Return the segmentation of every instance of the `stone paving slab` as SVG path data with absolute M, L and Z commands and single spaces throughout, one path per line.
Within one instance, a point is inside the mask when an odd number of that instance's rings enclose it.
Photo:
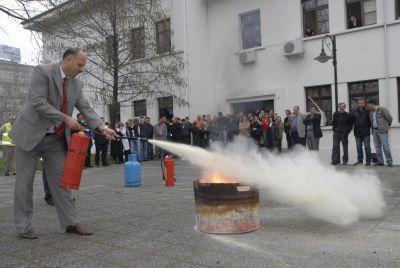
M 54 207 L 47 206 L 43 199 L 43 189 L 40 172 L 37 173 L 34 189 L 34 227 L 40 239 L 32 241 L 20 240 L 14 230 L 12 212 L 14 177 L 0 177 L 0 267 L 400 267 L 400 167 L 368 167 L 379 174 L 385 188 L 385 196 L 387 203 L 386 214 L 381 218 L 362 221 L 346 227 L 341 227 L 311 219 L 300 210 L 273 202 L 261 191 L 261 212 L 262 226 L 258 231 L 239 235 L 211 235 L 198 232 L 195 227 L 194 200 L 192 182 L 201 175 L 201 171 L 180 159 L 176 163 L 177 182 L 175 187 L 166 188 L 163 184 L 159 161 L 142 162 L 142 188 L 125 188 L 123 181 L 123 165 L 115 165 L 105 168 L 91 168 L 84 171 L 81 190 L 74 192 L 76 203 L 82 224 L 94 231 L 94 236 L 82 237 L 67 234 L 60 228 Z M 362 167 L 337 167 L 347 172 L 351 172 Z

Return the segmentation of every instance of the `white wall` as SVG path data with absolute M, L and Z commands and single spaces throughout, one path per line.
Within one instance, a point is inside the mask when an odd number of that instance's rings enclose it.
M 291 108 L 295 105 L 299 105 L 304 112 L 306 103 L 304 87 L 328 84 L 332 84 L 332 96 L 334 91 L 333 80 L 333 67 L 331 61 L 322 64 L 312 59 L 320 53 L 322 36 L 317 36 L 304 39 L 304 57 L 288 59 L 282 55 L 282 45 L 285 41 L 297 38 L 302 35 L 302 18 L 300 1 L 284 0 L 263 1 L 259 0 L 248 1 L 234 0 L 209 0 L 208 5 L 209 15 L 210 57 L 212 69 L 210 74 L 213 79 L 213 87 L 217 97 L 215 100 L 220 110 L 229 111 L 229 100 L 241 98 L 246 99 L 256 96 L 275 96 L 275 111 L 283 114 L 284 109 Z M 329 0 L 330 19 L 330 32 L 337 35 L 338 75 L 338 82 L 339 102 L 349 102 L 347 83 L 357 81 L 379 79 L 380 102 L 389 108 L 396 122 L 398 122 L 397 83 L 395 77 L 400 76 L 400 50 L 400 26 L 399 21 L 395 21 L 393 12 L 394 0 L 387 1 L 388 41 L 388 74 L 385 67 L 385 28 L 382 24 L 385 20 L 384 4 L 382 0 L 377 1 L 377 20 L 379 24 L 347 31 L 347 16 L 344 0 Z M 238 58 L 240 31 L 238 14 L 260 8 L 261 18 L 262 48 L 256 50 L 257 58 L 256 63 L 248 65 L 241 65 Z M 328 158 L 332 142 L 331 132 L 328 127 L 324 132 L 325 137 L 321 140 L 321 154 Z M 400 128 L 394 128 L 391 132 L 391 140 L 396 162 L 399 163 L 399 152 Z M 351 157 L 354 159 L 355 150 L 354 139 L 351 133 L 350 140 Z

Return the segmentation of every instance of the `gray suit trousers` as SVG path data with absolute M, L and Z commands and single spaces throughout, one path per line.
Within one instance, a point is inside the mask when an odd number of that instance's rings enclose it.
M 16 176 L 14 200 L 14 217 L 16 228 L 19 233 L 23 233 L 32 228 L 33 202 L 33 186 L 36 167 L 39 157 L 43 157 L 43 164 L 48 180 L 50 190 L 60 222 L 62 228 L 78 223 L 76 209 L 72 197 L 71 191 L 60 187 L 60 181 L 66 155 L 66 141 L 64 137 L 59 137 L 55 135 L 44 136 L 39 144 L 29 151 L 25 151 L 16 145 L 16 167 L 18 171 Z

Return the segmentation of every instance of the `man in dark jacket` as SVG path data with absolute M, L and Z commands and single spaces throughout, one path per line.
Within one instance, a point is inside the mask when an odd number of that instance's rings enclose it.
M 191 124 L 189 120 L 189 118 L 182 118 L 182 142 L 185 144 L 190 145 L 191 143 L 191 135 L 193 126 Z
M 311 105 L 310 109 L 310 113 L 304 118 L 303 122 L 305 126 L 306 134 L 306 140 L 307 148 L 310 150 L 314 150 L 318 151 L 319 149 L 319 141 L 322 136 L 323 136 L 322 131 L 320 126 L 321 122 L 321 115 L 317 113 L 316 112 L 316 107 Z
M 183 131 L 181 122 L 180 118 L 176 117 L 172 119 L 174 120 L 173 121 L 171 133 L 171 137 L 172 141 L 179 143 L 182 142 L 182 131 Z
M 354 127 L 354 134 L 356 142 L 357 152 L 357 162 L 353 165 L 363 164 L 363 143 L 364 145 L 365 152 L 366 158 L 366 165 L 371 165 L 371 157 L 370 134 L 371 123 L 370 119 L 369 112 L 366 109 L 365 99 L 360 99 L 358 102 L 358 108 L 352 111 L 351 116 L 352 116 L 352 120 Z
M 102 135 L 98 133 L 95 133 L 95 139 L 94 137 L 95 143 L 95 164 L 98 168 L 100 165 L 100 153 L 101 155 L 102 166 L 109 166 L 108 159 L 108 154 L 109 140 L 108 140 Z M 109 122 L 105 122 L 105 126 L 109 126 Z
M 346 105 L 345 103 L 338 103 L 339 111 L 336 111 L 333 115 L 332 127 L 333 129 L 333 141 L 332 156 L 332 160 L 331 164 L 336 165 L 340 163 L 340 142 L 342 143 L 343 151 L 343 156 L 342 160 L 343 160 L 342 164 L 347 166 L 348 160 L 348 136 L 352 129 L 352 120 L 350 114 L 345 111 Z
M 153 135 L 154 129 L 153 124 L 152 126 L 150 117 L 146 117 L 146 135 L 148 139 L 153 139 Z M 150 143 L 148 143 L 148 157 L 149 159 L 153 159 L 154 152 L 153 147 L 154 146 Z

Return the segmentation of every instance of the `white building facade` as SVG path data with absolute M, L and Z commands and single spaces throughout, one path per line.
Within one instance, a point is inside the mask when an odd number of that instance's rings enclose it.
M 324 110 L 329 121 L 335 108 L 335 98 L 353 108 L 358 98 L 373 99 L 389 109 L 394 119 L 390 135 L 390 143 L 395 164 L 400 164 L 400 126 L 399 122 L 400 82 L 400 19 L 400 0 L 194 0 L 164 0 L 164 5 L 170 16 L 171 41 L 174 52 L 180 54 L 186 63 L 183 73 L 186 83 L 186 95 L 189 106 L 172 105 L 173 115 L 181 117 L 188 116 L 192 119 L 199 114 L 215 114 L 220 111 L 224 113 L 249 112 L 258 108 L 271 109 L 282 115 L 286 109 L 292 110 L 294 105 L 300 106 L 300 111 L 305 112 L 309 104 L 307 100 L 309 96 Z M 337 44 L 338 72 L 338 96 L 335 96 L 332 60 L 322 64 L 313 59 L 320 54 L 322 38 L 326 34 L 335 35 Z M 159 114 L 161 103 L 166 101 L 144 100 L 138 98 L 136 102 L 121 108 L 121 120 L 126 120 L 136 115 L 144 114 L 151 117 L 154 123 Z M 333 137 L 330 125 L 323 127 L 324 136 L 321 140 L 320 153 L 323 158 L 329 159 Z M 350 133 L 350 161 L 356 160 L 354 139 Z M 356 18 L 355 28 L 349 24 L 351 15 Z M 98 107 L 98 111 L 107 117 L 105 108 Z M 325 46 L 325 50 L 329 55 L 329 40 Z M 307 27 L 311 31 L 305 36 Z

